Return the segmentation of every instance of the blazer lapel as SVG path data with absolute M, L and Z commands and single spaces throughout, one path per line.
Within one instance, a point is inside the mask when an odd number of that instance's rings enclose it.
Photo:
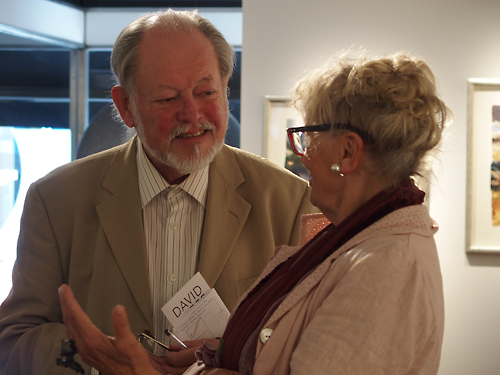
M 111 197 L 96 207 L 104 231 L 112 251 L 126 281 L 136 301 L 147 321 L 152 323 L 151 298 L 147 266 L 145 246 L 136 160 L 136 152 L 137 144 L 135 137 L 129 143 L 120 149 L 114 159 L 103 182 L 103 187 L 113 193 Z
M 224 146 L 212 163 L 210 167 L 206 212 L 200 250 L 199 270 L 209 285 L 213 286 L 221 273 L 247 219 L 252 205 L 235 192 L 236 188 L 245 181 L 237 162 L 228 147 Z

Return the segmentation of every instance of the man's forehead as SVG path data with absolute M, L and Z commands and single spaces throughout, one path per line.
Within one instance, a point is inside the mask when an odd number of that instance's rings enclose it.
M 150 30 L 145 33 L 137 49 L 137 54 L 138 64 L 142 65 L 143 62 L 155 63 L 168 62 L 178 62 L 187 59 L 184 63 L 188 64 L 192 59 L 196 60 L 200 58 L 210 59 L 213 58 L 218 63 L 217 55 L 210 39 L 199 30 L 194 29 L 190 31 L 184 31 L 169 33 L 159 30 Z
M 137 79 L 143 82 L 147 81 L 161 89 L 170 89 L 177 90 L 186 86 L 188 80 L 191 87 L 207 82 L 216 82 L 221 78 L 218 58 L 211 42 L 203 33 L 195 29 L 191 31 L 174 32 L 167 35 L 163 32 L 150 30 L 145 34 L 138 49 L 137 64 Z
M 208 74 L 195 82 L 195 86 L 197 86 L 204 83 L 209 83 L 214 81 L 212 74 Z M 177 87 L 174 85 L 169 84 L 165 84 L 159 83 L 158 86 L 160 89 L 173 90 L 177 90 Z
M 160 51 L 162 50 L 167 51 L 172 48 L 176 48 L 181 47 L 186 50 L 194 49 L 192 43 L 185 43 L 185 39 L 195 39 L 207 41 L 207 46 L 212 46 L 212 45 L 208 37 L 199 30 L 195 28 L 193 28 L 186 30 L 168 30 L 157 27 L 152 29 L 145 31 L 139 44 L 139 49 L 150 49 L 152 51 Z

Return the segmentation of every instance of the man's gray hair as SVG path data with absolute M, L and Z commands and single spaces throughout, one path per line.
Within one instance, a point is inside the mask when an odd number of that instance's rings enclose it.
M 115 83 L 121 86 L 130 94 L 135 94 L 135 80 L 138 61 L 137 50 L 145 32 L 154 29 L 160 29 L 165 35 L 178 32 L 190 32 L 194 30 L 198 30 L 206 36 L 210 41 L 215 51 L 218 61 L 221 76 L 224 82 L 231 77 L 233 71 L 234 59 L 234 51 L 222 34 L 212 23 L 198 14 L 197 11 L 176 11 L 169 9 L 170 10 L 151 13 L 141 16 L 132 22 L 122 30 L 115 43 L 111 56 L 111 67 L 115 77 Z

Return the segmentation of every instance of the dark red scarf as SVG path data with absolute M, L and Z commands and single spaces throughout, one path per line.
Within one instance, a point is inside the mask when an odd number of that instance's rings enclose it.
M 393 186 L 377 194 L 337 226 L 329 225 L 320 232 L 289 259 L 277 267 L 252 290 L 238 308 L 230 320 L 223 335 L 224 349 L 222 355 L 222 368 L 239 371 L 239 362 L 243 347 L 254 331 L 264 324 L 263 319 L 270 316 L 272 306 L 277 307 L 279 301 L 287 295 L 299 282 L 305 276 L 319 265 L 336 250 L 357 234 L 389 213 L 401 208 L 422 203 L 424 198 L 425 194 L 416 187 L 411 179 Z M 257 342 L 252 342 L 249 347 L 255 350 Z M 257 334 L 251 338 L 256 341 Z

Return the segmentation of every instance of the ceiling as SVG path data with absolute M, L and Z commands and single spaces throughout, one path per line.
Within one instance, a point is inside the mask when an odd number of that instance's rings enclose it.
M 242 0 L 50 0 L 56 2 L 78 7 L 80 8 L 111 7 L 119 7 L 123 8 L 138 7 L 144 8 L 145 7 L 173 7 L 190 8 L 194 7 L 198 8 L 209 7 L 236 7 L 241 8 L 242 4 Z
M 45 43 L 41 41 L 36 41 L 32 39 L 16 36 L 0 32 L 0 46 L 3 48 L 16 48 L 20 47 L 23 48 L 36 47 L 38 48 L 53 47 L 53 44 Z
M 157 7 L 188 8 L 241 8 L 242 4 L 242 0 L 48 0 L 55 2 L 82 9 L 95 8 L 142 8 Z M 40 48 L 61 47 L 57 45 L 54 45 L 53 41 L 45 40 L 43 37 L 35 38 L 31 35 L 25 37 L 17 30 L 13 32 L 0 26 L 0 48 Z

